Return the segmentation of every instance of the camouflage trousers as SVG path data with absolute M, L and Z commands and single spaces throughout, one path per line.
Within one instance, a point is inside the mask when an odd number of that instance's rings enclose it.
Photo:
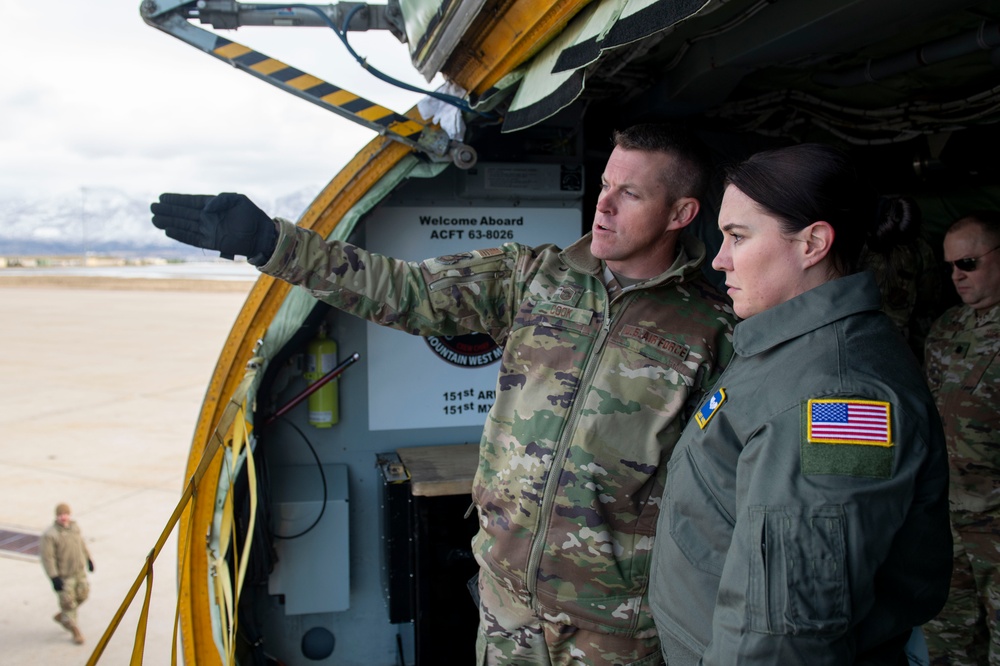
M 74 577 L 63 577 L 63 590 L 58 593 L 59 607 L 63 614 L 75 625 L 77 616 L 77 607 L 85 601 L 89 595 L 89 582 L 84 574 Z
M 480 619 L 476 648 L 478 666 L 658 666 L 662 664 L 659 641 L 656 635 L 642 638 L 605 634 L 541 618 L 494 577 L 481 570 L 479 575 Z
M 932 666 L 1000 666 L 1000 542 L 998 538 L 1000 522 L 990 518 L 976 520 L 953 513 L 952 526 L 955 558 L 948 600 L 940 613 L 924 626 Z

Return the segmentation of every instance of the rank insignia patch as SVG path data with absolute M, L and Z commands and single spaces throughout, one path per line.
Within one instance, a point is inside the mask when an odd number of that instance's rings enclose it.
M 701 429 L 704 429 L 708 423 L 726 400 L 727 398 L 724 388 L 719 388 L 695 414 L 695 419 Z
M 892 447 L 891 430 L 891 405 L 887 402 L 852 399 L 813 399 L 808 401 L 807 412 L 807 442 L 812 443 L 841 444 L 855 444 L 888 447 Z

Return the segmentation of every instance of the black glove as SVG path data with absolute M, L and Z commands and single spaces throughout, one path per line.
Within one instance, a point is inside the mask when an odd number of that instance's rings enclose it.
M 236 255 L 246 256 L 249 262 L 258 266 L 265 264 L 273 254 L 277 239 L 277 232 L 273 221 L 245 195 L 233 193 L 224 193 L 217 196 L 205 195 L 191 195 L 166 193 L 160 195 L 159 202 L 151 204 L 153 225 L 165 231 L 167 236 L 184 243 L 205 249 L 218 250 L 223 258 L 231 259 Z
M 87 567 L 89 572 L 94 572 L 94 565 L 91 559 L 88 559 L 87 563 Z
M 53 587 L 56 592 L 61 592 L 63 589 L 63 581 L 61 577 L 57 576 L 52 578 L 51 579 Z

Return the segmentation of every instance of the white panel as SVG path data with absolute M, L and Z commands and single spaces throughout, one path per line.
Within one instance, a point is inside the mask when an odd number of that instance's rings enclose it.
M 278 560 L 268 580 L 268 592 L 272 595 L 284 595 L 286 615 L 343 611 L 349 609 L 350 576 L 349 559 L 348 479 L 347 465 L 322 465 L 326 481 L 326 508 L 319 522 L 305 534 L 295 539 L 276 539 L 274 543 Z M 291 536 L 308 529 L 319 514 L 324 497 L 322 480 L 316 465 L 279 466 L 271 469 L 272 513 L 274 534 Z
M 454 358 L 451 364 L 432 350 L 425 338 L 371 324 L 368 328 L 369 428 L 373 430 L 428 428 L 459 426 L 481 426 L 492 403 L 498 371 L 497 361 L 475 367 L 488 359 L 474 351 Z M 494 206 L 457 207 L 431 206 L 380 209 L 366 224 L 368 250 L 413 262 L 446 254 L 501 246 L 505 242 L 515 242 L 530 246 L 552 243 L 564 247 L 580 238 L 581 214 L 577 207 L 553 208 L 519 207 L 499 202 Z M 483 224 L 483 218 L 516 220 L 514 224 Z M 447 356 L 446 340 L 434 343 Z M 466 221 L 456 224 L 441 224 L 442 219 Z M 514 174 L 506 173 L 504 178 L 515 178 Z M 484 344 L 490 340 L 482 335 Z

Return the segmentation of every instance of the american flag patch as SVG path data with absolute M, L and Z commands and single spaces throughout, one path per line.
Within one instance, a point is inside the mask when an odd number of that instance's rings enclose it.
M 839 443 L 858 444 L 888 447 L 892 446 L 891 433 L 891 406 L 888 402 L 846 399 L 814 399 L 808 401 L 808 442 L 823 443 Z

